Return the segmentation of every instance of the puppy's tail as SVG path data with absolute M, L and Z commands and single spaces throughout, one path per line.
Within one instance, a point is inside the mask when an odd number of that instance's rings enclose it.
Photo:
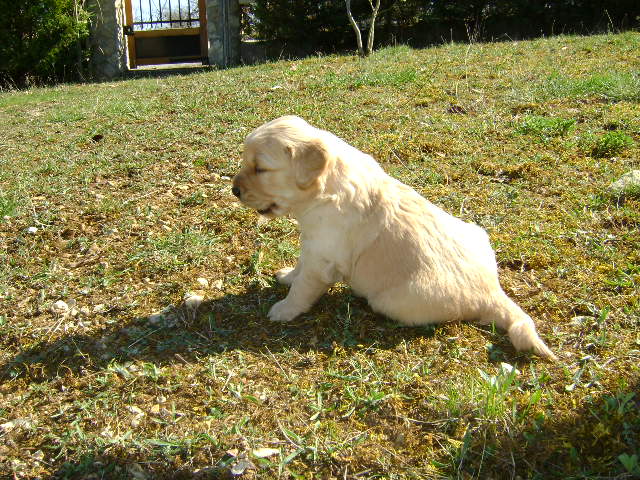
M 531 351 L 539 356 L 551 361 L 558 361 L 557 357 L 548 347 L 540 337 L 537 332 L 533 321 L 521 308 L 505 295 L 503 295 L 499 304 L 483 319 L 488 323 L 494 322 L 497 326 L 506 330 L 511 341 L 515 348 L 520 351 Z

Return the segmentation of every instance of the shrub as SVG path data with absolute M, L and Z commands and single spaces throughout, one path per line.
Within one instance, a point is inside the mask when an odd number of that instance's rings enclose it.
M 591 150 L 592 156 L 601 158 L 614 156 L 627 148 L 631 147 L 634 143 L 631 137 L 620 131 L 612 131 L 606 133 L 597 139 Z
M 562 136 L 566 135 L 576 122 L 574 119 L 570 119 L 547 117 L 531 115 L 526 117 L 518 129 L 519 133 L 537 135 L 544 139 L 548 139 L 552 137 Z
M 481 1 L 439 0 L 382 0 L 376 28 L 376 44 L 407 43 L 414 46 L 421 46 L 444 41 L 478 41 L 499 38 L 525 38 L 560 33 L 590 33 L 638 27 L 640 16 L 639 0 L 557 0 L 553 2 L 538 2 L 527 0 L 485 0 Z M 344 0 L 256 0 L 251 15 L 245 16 L 244 32 L 261 40 L 280 40 L 326 51 L 354 47 L 353 34 L 347 20 Z M 371 11 L 368 0 L 353 0 L 351 6 L 354 17 L 366 32 L 366 21 Z
M 331 0 L 324 2 L 318 2 L 314 0 L 256 0 L 254 8 L 254 13 L 257 20 L 255 27 L 258 37 L 262 39 L 276 39 L 305 46 L 329 49 L 333 46 L 344 44 L 345 39 L 351 34 L 345 11 L 344 1 Z
M 0 86 L 26 86 L 33 83 L 44 83 L 52 81 L 69 80 L 77 78 L 81 73 L 83 61 L 83 45 L 88 33 L 88 15 L 82 7 L 82 0 L 0 0 L 1 13 L 0 20 Z

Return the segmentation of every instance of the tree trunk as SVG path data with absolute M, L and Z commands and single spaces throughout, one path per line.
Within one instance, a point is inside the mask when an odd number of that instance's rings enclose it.
M 351 0 L 345 0 L 348 18 L 355 33 L 358 51 L 358 53 L 361 57 L 365 57 L 365 52 L 363 46 L 361 33 L 359 28 L 351 12 Z M 371 37 L 371 29 L 369 34 Z M 378 0 L 378 6 L 380 1 Z
M 370 21 L 367 44 L 367 48 L 366 55 L 370 55 L 373 50 L 374 39 L 375 25 L 376 19 L 380 8 L 381 0 L 376 0 L 375 8 L 371 0 L 369 0 L 370 5 L 372 9 L 372 13 Z

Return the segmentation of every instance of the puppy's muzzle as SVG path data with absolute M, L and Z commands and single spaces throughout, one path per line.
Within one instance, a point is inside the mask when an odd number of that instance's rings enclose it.
M 240 187 L 240 180 L 239 175 L 235 175 L 232 181 L 232 186 L 231 191 L 233 195 L 240 199 L 242 195 L 242 190 Z

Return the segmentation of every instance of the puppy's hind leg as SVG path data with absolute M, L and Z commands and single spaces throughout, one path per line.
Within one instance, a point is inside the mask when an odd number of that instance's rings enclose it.
M 555 354 L 551 351 L 537 333 L 533 320 L 514 302 L 501 291 L 490 307 L 480 319 L 479 323 L 485 324 L 489 324 L 493 322 L 499 327 L 507 331 L 508 336 L 516 349 L 520 351 L 532 351 L 542 357 L 552 361 L 557 361 L 558 359 Z

